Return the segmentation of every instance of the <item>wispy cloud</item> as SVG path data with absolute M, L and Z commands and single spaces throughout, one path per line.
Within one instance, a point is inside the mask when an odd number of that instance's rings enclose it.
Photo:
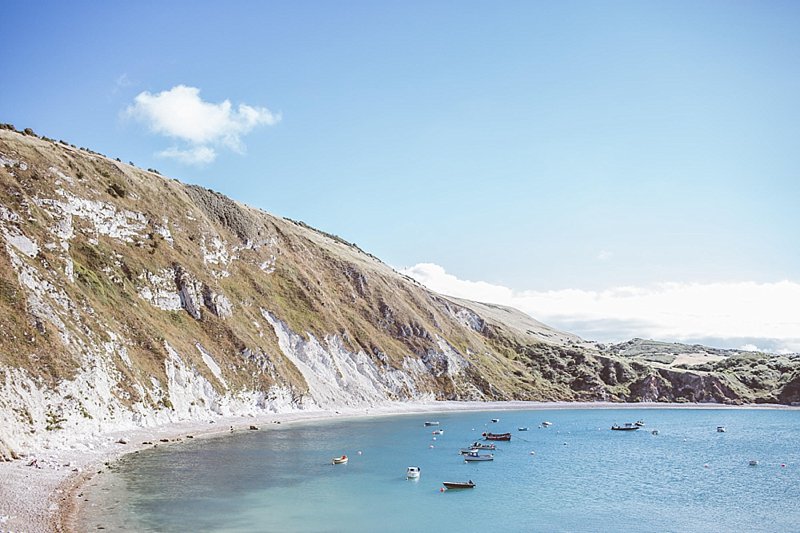
M 117 93 L 117 92 L 126 88 L 132 85 L 134 83 L 130 79 L 127 73 L 123 73 L 115 80 L 114 87 L 112 91 L 113 93 Z
M 732 283 L 661 283 L 645 287 L 617 287 L 599 291 L 565 289 L 549 291 L 517 290 L 481 281 L 461 280 L 436 264 L 422 263 L 401 271 L 435 291 L 453 296 L 515 307 L 542 321 L 590 339 L 607 342 L 639 337 L 694 343 L 706 342 L 716 346 L 735 348 L 745 345 L 777 352 L 800 351 L 800 283 L 789 281 L 769 283 L 742 282 Z
M 186 149 L 180 149 L 176 147 L 171 147 L 156 154 L 160 157 L 172 158 L 186 164 L 203 165 L 213 162 L 216 158 L 216 154 L 215 150 L 207 146 L 197 146 Z
M 245 104 L 239 104 L 235 109 L 229 100 L 217 103 L 203 101 L 198 88 L 179 85 L 171 89 L 154 94 L 146 91 L 136 96 L 133 103 L 125 110 L 125 115 L 144 123 L 154 133 L 172 138 L 184 143 L 184 147 L 172 147 L 160 152 L 159 156 L 172 158 L 185 163 L 201 165 L 210 163 L 215 159 L 219 148 L 224 147 L 238 153 L 243 153 L 245 149 L 242 137 L 257 127 L 264 125 L 275 125 L 281 120 L 281 116 L 264 107 L 255 107 Z

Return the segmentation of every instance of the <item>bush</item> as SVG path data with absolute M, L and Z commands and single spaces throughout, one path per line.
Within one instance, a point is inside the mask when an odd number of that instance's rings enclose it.
M 107 188 L 107 192 L 112 196 L 118 198 L 124 198 L 126 194 L 126 190 L 123 186 L 117 183 L 110 183 Z

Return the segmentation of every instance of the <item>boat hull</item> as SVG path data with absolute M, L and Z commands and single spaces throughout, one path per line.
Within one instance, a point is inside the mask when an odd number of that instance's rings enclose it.
M 443 482 L 443 484 L 446 488 L 451 490 L 454 489 L 470 489 L 475 487 L 475 483 L 471 482 Z
M 498 434 L 490 433 L 483 433 L 482 435 L 486 440 L 495 441 L 511 441 L 511 434 L 509 433 Z

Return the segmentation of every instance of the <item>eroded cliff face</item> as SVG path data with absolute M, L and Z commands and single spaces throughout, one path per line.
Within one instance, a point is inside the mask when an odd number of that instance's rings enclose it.
M 340 238 L 243 205 L 214 192 L 178 182 L 90 152 L 9 131 L 0 131 L 0 450 L 5 459 L 32 447 L 73 445 L 80 439 L 110 430 L 218 415 L 373 405 L 395 400 L 469 399 L 606 400 L 674 400 L 679 392 L 691 401 L 735 400 L 742 395 L 719 380 L 688 372 L 665 373 L 643 364 L 604 354 L 575 336 L 549 328 L 512 309 L 445 298 L 427 290 Z

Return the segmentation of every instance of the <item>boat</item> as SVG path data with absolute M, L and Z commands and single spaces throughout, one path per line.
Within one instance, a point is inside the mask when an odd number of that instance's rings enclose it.
M 406 475 L 407 479 L 417 479 L 420 477 L 420 473 L 421 473 L 420 467 L 416 466 L 409 466 L 407 469 Z
M 491 419 L 492 424 L 493 423 L 495 423 L 499 422 L 499 418 L 495 418 Z
M 642 420 L 638 420 L 633 424 L 639 427 L 643 427 L 645 424 L 646 423 Z
M 727 431 L 725 426 L 717 426 L 717 432 L 722 433 L 726 432 Z
M 611 430 L 624 431 L 629 431 L 638 430 L 640 427 L 636 425 L 631 423 L 626 423 L 622 426 L 620 426 L 616 424 L 611 427 Z
M 659 435 L 659 431 L 656 429 L 655 429 L 651 431 L 651 434 L 654 435 Z
M 464 455 L 464 460 L 468 462 L 493 461 L 493 454 L 479 454 L 478 451 L 471 451 Z
M 511 433 L 491 433 L 485 432 L 481 434 L 486 440 L 503 441 L 511 441 Z
M 518 431 L 528 431 L 528 427 L 518 427 Z
M 479 451 L 479 449 L 477 448 L 461 448 L 459 452 L 461 455 L 465 455 L 474 452 Z
M 448 481 L 442 483 L 448 489 L 470 489 L 475 487 L 475 483 L 471 480 L 465 482 L 454 482 Z
M 750 460 L 749 463 L 750 466 L 755 466 L 759 465 L 759 461 L 757 460 Z
M 496 445 L 492 443 L 485 443 L 477 441 L 470 446 L 472 449 L 487 450 L 496 450 Z
M 438 429 L 440 430 L 435 430 L 431 433 L 434 435 L 442 435 L 444 432 L 444 430 Z
M 337 464 L 347 464 L 348 460 L 348 458 L 345 454 L 340 457 L 334 457 L 332 460 L 332 464 L 336 465 Z
M 546 421 L 545 421 L 541 423 L 541 426 L 547 428 L 545 427 L 550 427 L 552 424 L 552 422 Z
M 439 426 L 441 422 L 437 421 L 425 421 L 424 424 L 424 426 Z

